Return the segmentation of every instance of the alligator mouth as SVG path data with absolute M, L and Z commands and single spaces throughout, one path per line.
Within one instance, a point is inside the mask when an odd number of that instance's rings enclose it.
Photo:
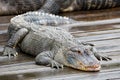
M 75 69 L 79 69 L 78 70 L 89 72 L 87 71 L 92 72 L 96 72 L 100 71 L 101 67 L 101 65 L 97 64 L 95 65 L 89 66 L 81 65 L 78 67 L 72 65 L 68 65 L 71 67 Z
M 82 70 L 87 71 L 100 71 L 101 67 L 100 65 L 95 65 L 91 66 L 84 66 L 82 69 Z

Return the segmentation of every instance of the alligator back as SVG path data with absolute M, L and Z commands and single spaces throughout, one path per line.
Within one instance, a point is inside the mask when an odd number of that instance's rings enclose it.
M 50 26 L 54 27 L 66 24 L 71 24 L 76 22 L 78 22 L 74 20 L 66 17 L 59 16 L 52 14 L 46 13 L 35 11 L 33 12 L 28 12 L 24 14 L 16 16 L 13 18 L 12 18 L 10 22 L 11 22 L 11 24 L 8 29 L 8 32 L 11 37 L 11 33 L 12 34 L 16 31 L 21 28 L 24 28 L 31 29 L 32 26 L 29 25 L 38 25 L 39 27 L 46 26 Z
M 74 39 L 72 35 L 68 32 L 63 29 L 62 29 L 58 27 L 53 27 L 47 26 L 45 27 L 38 27 L 34 29 L 33 29 L 27 34 L 23 40 L 20 45 L 21 50 L 26 53 L 33 55 L 35 55 L 35 56 L 44 51 L 47 51 L 54 50 L 54 52 L 57 52 L 59 48 L 60 49 L 61 47 L 65 47 L 65 48 L 73 45 L 70 44 L 73 44 Z M 39 26 L 37 25 L 32 25 L 35 26 Z
M 4 15 L 13 14 L 18 14 L 23 13 L 29 11 L 37 10 L 44 4 L 45 0 L 0 0 L 0 15 Z
M 27 23 L 25 24 L 29 23 L 37 25 L 41 25 L 42 27 L 42 25 L 47 26 L 57 26 L 67 24 L 71 24 L 76 22 L 78 22 L 74 20 L 67 17 L 64 17 L 52 14 L 41 12 L 36 11 L 32 12 L 28 12 L 24 14 L 16 16 L 15 17 L 11 19 L 11 23 L 17 25 L 17 23 L 20 24 Z
M 65 9 L 61 10 L 63 11 L 66 12 L 64 11 L 68 11 L 81 10 L 87 10 L 100 9 L 104 9 L 108 8 L 119 7 L 120 5 L 120 0 L 74 0 L 74 1 L 70 6 Z

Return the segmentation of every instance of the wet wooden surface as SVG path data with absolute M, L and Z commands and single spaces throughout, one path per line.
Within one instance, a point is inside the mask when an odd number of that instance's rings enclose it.
M 21 53 L 19 55 L 16 59 L 1 61 L 0 62 L 0 80 L 120 80 L 120 24 L 118 23 L 116 24 L 111 24 L 99 26 L 89 26 L 79 27 L 79 26 L 70 30 L 70 31 L 75 37 L 81 41 L 85 41 L 90 42 L 95 44 L 97 49 L 103 54 L 110 56 L 114 60 L 106 62 L 101 62 L 102 66 L 102 68 L 100 72 L 86 72 L 80 71 L 70 68 L 66 67 L 62 70 L 51 69 L 50 67 L 41 66 L 35 65 L 34 61 L 34 57 Z M 91 21 L 104 20 L 108 20 L 113 19 L 120 18 L 120 8 L 116 8 L 114 9 L 101 10 L 93 11 L 84 11 L 78 12 L 64 13 L 60 15 L 65 16 L 67 16 L 77 20 L 84 21 Z M 2 56 L 2 51 L 5 43 L 6 43 L 8 36 L 6 32 L 7 32 L 8 25 L 10 20 L 13 16 L 1 16 L 0 19 L 0 53 Z

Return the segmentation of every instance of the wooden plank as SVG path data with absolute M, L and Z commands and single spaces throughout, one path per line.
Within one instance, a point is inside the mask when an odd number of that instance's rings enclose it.
M 100 47 L 105 46 L 119 46 L 120 45 L 119 41 L 120 43 L 120 39 L 109 39 L 111 40 L 107 40 L 95 41 L 91 42 L 93 41 L 89 42 L 92 43 L 96 45 L 97 46 L 102 46 Z
M 119 51 L 120 49 L 120 42 L 119 44 L 120 40 L 120 39 L 112 39 L 110 40 L 95 41 L 91 41 L 90 43 L 95 44 L 95 47 L 99 50 L 97 51 L 104 52 L 108 52 L 115 51 Z
M 34 57 L 30 55 L 21 53 L 19 52 L 18 56 L 14 58 L 10 58 L 10 59 L 5 57 L 1 58 L 3 57 L 1 55 L 0 57 L 1 62 L 0 60 L 0 66 L 14 64 L 19 63 L 23 63 L 31 61 L 34 61 Z M 2 54 L 2 53 L 1 52 L 1 54 Z
M 120 25 L 118 24 L 114 24 L 112 25 L 104 25 L 100 26 L 102 25 L 98 26 L 88 26 L 90 27 L 86 26 L 82 27 L 83 26 L 79 27 L 81 26 L 77 27 L 77 26 L 69 30 L 69 31 L 73 33 L 77 31 L 78 33 L 79 31 L 82 32 L 80 31 L 89 32 L 102 31 L 108 30 L 119 29 L 120 29 Z
M 10 23 L 2 23 L 4 24 L 0 24 L 0 30 L 7 30 Z
M 9 23 L 11 18 L 15 16 L 0 16 L 0 24 L 3 23 Z
M 102 40 L 115 39 L 117 38 L 118 40 L 120 37 L 120 33 L 113 33 L 109 34 L 104 34 L 98 35 L 88 36 L 75 38 L 81 41 L 85 41 L 83 42 L 88 41 L 98 41 Z
M 83 78 L 96 75 L 97 74 L 98 75 L 102 75 L 104 73 L 114 72 L 113 71 L 115 72 L 119 70 L 120 70 L 120 69 L 115 69 L 103 70 L 100 72 L 95 72 L 89 73 L 91 72 L 85 72 L 74 70 L 67 68 L 64 70 L 52 70 L 49 72 L 50 71 L 46 72 L 46 70 L 42 72 L 38 71 L 40 72 L 34 73 L 36 72 L 32 73 L 23 74 L 12 75 L 7 75 L 8 78 L 9 76 L 11 80 L 11 78 L 16 76 L 16 78 L 19 78 L 20 75 L 22 76 L 22 78 L 26 80 L 26 79 L 35 80 L 40 80 L 38 79 L 43 80 L 54 80 L 58 79 L 62 80 L 66 80 L 73 79 L 71 80 L 75 79 L 76 80 L 78 77 L 78 80 L 82 78 Z M 5 76 L 6 75 L 2 76 L 0 76 L 0 79 L 2 77 L 4 80 Z M 46 74 L 44 74 L 45 71 Z M 95 78 L 91 79 L 93 80 Z M 106 75 L 108 76 L 107 73 Z M 90 78 L 89 80 L 91 80 Z M 31 76 L 28 76 L 29 75 Z M 114 77 L 115 79 L 115 76 Z
M 0 45 L 0 56 L 2 54 L 4 47 L 4 45 Z
M 43 78 L 40 80 L 74 80 L 72 79 L 77 80 L 119 80 L 120 78 L 120 74 L 119 76 L 120 72 L 120 71 L 116 71 L 114 72 L 104 73 L 98 74 L 98 73 L 86 76 L 81 77 L 78 75 L 71 76 L 71 75 L 66 77 L 66 76 L 54 77 L 50 78 L 52 77 L 47 78 Z M 39 77 L 39 79 L 40 79 L 40 78 Z M 35 79 L 34 78 L 34 80 L 35 80 Z M 36 78 L 36 80 L 37 80 L 37 79 Z
M 110 51 L 112 52 L 106 52 L 105 55 L 112 56 L 112 57 L 117 56 L 119 57 L 120 53 L 120 51 L 112 51 L 114 52 Z M 102 53 L 101 52 L 101 54 L 102 54 Z
M 77 20 L 81 20 L 84 21 L 82 20 L 87 21 L 94 21 L 98 20 L 111 19 L 120 17 L 119 13 L 120 15 L 120 9 L 118 8 L 112 8 L 114 9 L 109 9 L 99 10 L 85 11 L 80 11 L 76 12 L 78 11 L 74 12 L 70 13 L 71 12 L 65 13 L 63 13 L 60 15 L 70 17 Z
M 120 18 L 117 18 L 113 19 L 108 20 L 110 19 L 106 20 L 93 21 L 85 22 L 81 21 L 71 24 L 67 24 L 63 26 L 63 25 L 59 26 L 57 26 L 65 29 L 69 31 L 70 30 L 73 28 L 79 27 L 92 26 L 97 26 L 102 25 L 100 26 L 104 25 L 117 24 L 119 24 L 120 22 Z
M 89 36 L 93 35 L 91 36 L 95 35 L 108 34 L 115 33 L 119 33 L 120 31 L 120 29 L 111 29 L 113 30 L 109 30 L 97 31 L 89 31 L 91 32 L 87 31 L 86 32 L 84 31 L 85 32 L 79 31 L 71 32 L 72 35 L 76 37 L 80 37 Z
M 77 80 L 81 80 L 81 78 L 85 77 L 86 75 L 86 77 L 90 75 L 87 74 L 94 75 L 95 74 L 96 75 L 96 74 L 99 75 L 99 73 L 95 73 L 93 74 L 91 73 L 86 73 L 82 74 L 82 75 L 83 77 L 80 76 L 81 74 L 82 73 L 84 72 L 80 72 L 79 71 L 78 75 L 73 73 L 71 74 L 69 74 L 57 76 L 56 75 L 53 70 L 53 74 L 50 75 L 52 76 L 46 76 L 43 74 L 39 73 L 39 72 L 35 74 L 34 72 L 34 74 L 32 73 L 25 74 L 11 75 L 4 76 L 0 76 L 0 79 L 5 80 L 9 79 L 12 80 L 20 80 L 18 79 L 23 80 L 56 80 L 56 78 L 61 79 L 62 77 L 62 80 L 69 80 L 70 77 L 70 80 L 72 79 L 73 80 L 73 79 Z M 92 79 L 87 79 L 90 80 L 94 80 L 94 78 Z M 78 77 L 79 77 L 78 79 L 74 79 Z M 59 73 L 62 71 L 58 71 Z M 64 72 L 63 70 L 62 72 Z M 46 75 L 47 75 L 47 74 L 46 73 Z M 84 80 L 84 79 L 83 78 L 83 80 Z
M 120 51 L 120 46 L 113 46 L 107 47 L 109 46 L 105 47 L 107 46 L 104 47 L 104 46 L 100 47 L 96 47 L 98 51 L 103 53 L 116 51 Z
M 2 34 L 6 34 L 7 32 L 7 30 L 0 30 L 0 36 Z
M 25 62 L 25 61 L 21 63 L 18 62 L 17 64 L 13 64 L 1 65 L 0 68 L 1 68 L 0 71 L 1 72 L 0 75 L 4 75 L 17 74 L 30 73 L 37 72 L 41 71 L 39 72 L 43 71 L 44 71 L 44 70 L 49 72 L 50 69 L 50 71 L 53 70 L 52 71 L 56 69 L 51 69 L 49 67 L 45 67 L 36 65 L 35 64 L 32 60 L 32 62 Z M 106 69 L 106 68 L 110 68 L 108 69 L 115 67 L 119 67 L 120 65 L 120 59 L 113 59 L 112 61 L 104 62 L 106 61 L 101 62 L 102 66 L 102 67 Z M 25 55 L 23 59 L 19 59 L 21 60 L 25 59 Z M 113 54 L 112 52 L 111 54 Z
M 5 33 L 1 34 L 0 35 L 0 45 L 2 45 L 7 42 L 8 38 L 8 35 L 5 30 Z
M 114 67 L 112 68 L 116 67 L 120 67 L 120 59 L 114 59 L 110 61 L 102 61 L 101 64 L 102 68 L 103 68 L 107 69 L 105 68 L 110 68 Z M 120 58 L 120 55 L 119 56 Z

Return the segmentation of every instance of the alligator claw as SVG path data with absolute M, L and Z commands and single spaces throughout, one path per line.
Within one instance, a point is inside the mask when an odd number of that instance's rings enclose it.
M 92 47 L 92 50 L 95 56 L 98 60 L 103 61 L 103 60 L 106 61 L 112 60 L 113 59 L 107 56 L 103 55 L 104 53 L 102 55 L 102 52 L 98 52 L 96 48 L 94 47 Z M 101 53 L 101 54 L 100 55 L 100 53 Z
M 63 65 L 55 61 L 52 61 L 51 63 L 51 67 L 54 68 L 59 69 L 63 69 Z
M 87 42 L 80 42 L 84 45 L 96 46 L 94 44 Z
M 3 50 L 3 54 L 4 56 L 8 56 L 9 58 L 13 57 L 17 57 L 18 55 L 18 54 L 15 49 L 9 47 L 5 47 L 4 52 Z
M 101 57 L 100 60 L 101 62 L 102 60 L 106 61 L 113 60 L 109 57 L 105 56 L 99 56 Z
M 97 55 L 96 58 L 101 61 L 108 61 L 113 59 L 107 56 Z

